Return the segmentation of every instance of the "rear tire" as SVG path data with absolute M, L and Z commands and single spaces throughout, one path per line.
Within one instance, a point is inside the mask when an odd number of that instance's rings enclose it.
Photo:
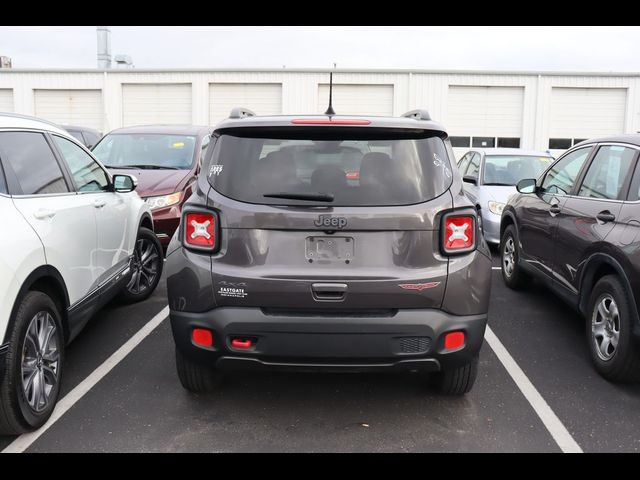
M 477 355 L 470 363 L 456 368 L 442 370 L 442 371 L 432 375 L 431 379 L 431 383 L 439 393 L 446 395 L 462 395 L 468 393 L 472 388 L 476 380 L 479 360 Z
M 194 393 L 210 393 L 218 388 L 222 380 L 222 374 L 213 368 L 192 361 L 183 355 L 176 346 L 176 364 L 178 376 L 183 387 L 187 390 Z
M 132 265 L 132 272 L 131 277 L 121 292 L 120 297 L 124 303 L 134 303 L 146 300 L 154 291 L 159 283 L 162 272 L 164 261 L 164 252 L 161 244 L 154 232 L 148 228 L 141 227 L 138 233 L 134 250 L 134 259 Z
M 594 287 L 590 297 L 586 325 L 588 345 L 592 360 L 597 371 L 605 378 L 613 382 L 628 383 L 634 383 L 640 381 L 640 345 L 632 333 L 633 320 L 631 304 L 625 288 L 615 275 L 607 275 L 599 280 Z
M 4 374 L 0 384 L 0 435 L 17 435 L 37 429 L 47 421 L 52 413 L 59 396 L 63 370 L 64 354 L 64 335 L 61 322 L 61 317 L 54 301 L 47 295 L 41 292 L 30 291 L 21 300 L 8 332 L 9 347 L 2 366 Z M 23 378 L 27 381 L 26 389 L 23 385 Z
M 510 288 L 516 290 L 522 289 L 528 285 L 531 279 L 522 269 L 519 263 L 520 255 L 519 245 L 516 230 L 514 225 L 509 225 L 505 230 L 502 236 L 500 246 L 500 256 L 502 276 L 505 284 Z

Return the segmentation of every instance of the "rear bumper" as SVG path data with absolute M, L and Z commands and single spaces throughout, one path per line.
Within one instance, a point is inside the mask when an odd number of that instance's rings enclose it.
M 9 344 L 3 344 L 5 345 L 0 345 L 0 383 L 2 383 L 4 376 L 5 362 L 6 356 L 9 346 Z
M 469 363 L 478 353 L 481 347 L 487 320 L 487 315 L 455 316 L 433 309 L 415 309 L 399 310 L 389 316 L 343 316 L 312 314 L 307 311 L 280 313 L 266 312 L 259 308 L 223 307 L 201 313 L 188 313 L 171 311 L 170 317 L 176 348 L 193 361 L 222 369 L 249 368 L 289 370 L 345 370 L 352 371 L 375 370 L 415 370 L 436 371 Z M 213 331 L 214 346 L 210 348 L 196 346 L 190 338 L 193 328 L 204 328 Z M 446 351 L 444 347 L 444 335 L 452 331 L 464 331 L 466 343 L 458 349 Z M 250 349 L 239 349 L 232 347 L 231 342 L 234 338 L 252 340 Z

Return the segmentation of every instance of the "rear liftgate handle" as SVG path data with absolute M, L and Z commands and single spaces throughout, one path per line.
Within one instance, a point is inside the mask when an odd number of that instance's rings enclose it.
M 314 283 L 311 288 L 313 296 L 316 301 L 330 301 L 339 302 L 344 300 L 347 292 L 347 284 L 337 283 Z

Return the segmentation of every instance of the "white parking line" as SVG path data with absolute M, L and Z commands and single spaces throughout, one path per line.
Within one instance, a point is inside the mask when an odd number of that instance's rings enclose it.
M 50 418 L 41 428 L 36 431 L 22 435 L 17 438 L 0 453 L 19 453 L 23 452 L 41 436 L 92 388 L 116 366 L 139 344 L 156 328 L 167 318 L 169 311 L 169 307 L 167 306 L 155 316 L 104 362 L 62 399 L 57 404 Z
M 488 325 L 485 334 L 485 339 L 520 390 L 545 426 L 560 448 L 565 453 L 583 453 L 581 448 L 532 383 Z

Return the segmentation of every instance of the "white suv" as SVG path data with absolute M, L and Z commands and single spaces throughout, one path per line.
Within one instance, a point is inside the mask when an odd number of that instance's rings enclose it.
M 0 334 L 0 434 L 16 434 L 35 429 L 44 424 L 52 412 L 59 394 L 62 375 L 65 345 L 76 336 L 92 315 L 103 305 L 119 293 L 125 301 L 140 301 L 148 297 L 158 284 L 163 264 L 162 248 L 154 232 L 150 210 L 135 192 L 136 179 L 126 175 L 111 176 L 89 151 L 65 131 L 55 125 L 29 117 L 9 114 L 0 114 Z

